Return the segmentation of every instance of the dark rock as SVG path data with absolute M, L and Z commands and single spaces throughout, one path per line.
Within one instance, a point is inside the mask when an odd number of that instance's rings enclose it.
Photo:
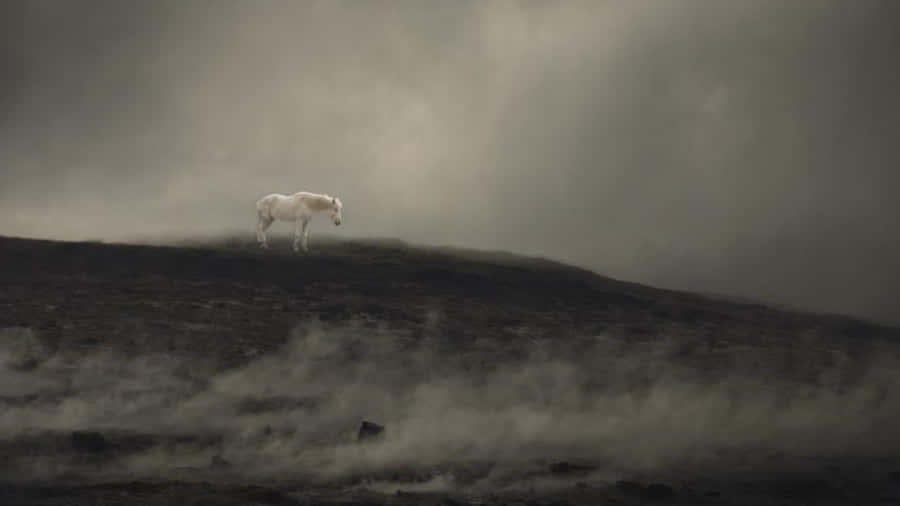
M 468 506 L 468 503 L 453 497 L 447 496 L 443 496 L 439 502 L 439 506 Z
M 211 469 L 220 470 L 230 469 L 232 467 L 230 462 L 229 462 L 218 454 L 211 457 L 209 468 Z
M 93 431 L 76 431 L 71 434 L 71 443 L 73 448 L 76 452 L 97 454 L 106 452 L 109 448 L 107 440 L 101 433 Z
M 673 499 L 675 495 L 674 489 L 667 485 L 659 483 L 654 483 L 647 486 L 644 492 L 644 496 L 649 500 L 660 501 Z
M 624 480 L 620 480 L 616 482 L 616 489 L 625 494 L 630 495 L 639 495 L 644 491 L 645 487 L 641 484 L 636 482 Z
M 594 469 L 594 467 L 585 465 L 581 465 L 563 461 L 564 462 L 557 462 L 550 465 L 550 471 L 554 474 L 576 474 L 580 473 L 582 474 L 590 471 Z
M 343 319 L 348 316 L 347 308 L 341 304 L 326 304 L 319 309 L 319 318 L 323 321 L 333 321 Z
M 568 501 L 563 499 L 553 498 L 548 498 L 550 499 L 542 500 L 539 502 L 535 502 L 529 503 L 537 506 L 574 506 Z
M 655 483 L 645 486 L 643 484 L 633 481 L 621 480 L 616 483 L 616 488 L 621 492 L 626 495 L 636 496 L 651 501 L 664 501 L 673 499 L 675 495 L 674 489 L 667 485 L 659 483 Z
M 22 372 L 30 372 L 36 369 L 42 362 L 41 360 L 35 357 L 24 357 L 20 360 L 9 364 L 10 368 Z
M 236 404 L 236 408 L 239 414 L 256 414 L 266 412 L 286 412 L 296 410 L 311 410 L 316 408 L 320 403 L 320 399 L 309 397 L 267 396 L 265 397 L 250 397 L 242 399 Z
M 277 505 L 295 504 L 290 498 L 283 493 L 277 490 L 260 486 L 249 486 L 240 490 L 240 496 L 250 501 L 254 504 Z
M 820 499 L 841 497 L 843 493 L 840 489 L 836 488 L 830 481 L 822 479 L 787 479 L 774 483 L 774 492 L 783 498 L 807 500 L 812 499 Z
M 368 421 L 363 421 L 358 431 L 357 441 L 365 441 L 379 438 L 383 435 L 385 428 L 384 426 Z

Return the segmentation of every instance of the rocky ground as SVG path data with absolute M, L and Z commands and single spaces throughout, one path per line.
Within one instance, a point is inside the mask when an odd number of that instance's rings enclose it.
M 319 241 L 308 255 L 293 255 L 285 239 L 263 252 L 241 238 L 163 246 L 74 243 L 0 238 L 0 504 L 645 504 L 900 504 L 900 397 L 897 393 L 900 330 L 850 318 L 802 313 L 631 284 L 551 262 L 503 254 L 412 247 L 393 241 Z

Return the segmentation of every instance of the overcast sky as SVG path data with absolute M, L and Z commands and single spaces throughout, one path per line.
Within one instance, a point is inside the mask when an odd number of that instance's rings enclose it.
M 575 263 L 615 277 L 674 288 L 741 295 L 815 310 L 841 312 L 900 323 L 900 29 L 900 1 L 659 1 L 512 2 L 458 1 L 106 1 L 3 1 L 0 22 L 0 234 L 48 238 L 123 240 L 136 237 L 242 231 L 253 235 L 255 199 L 266 193 L 306 190 L 340 195 L 345 204 L 344 225 L 336 230 L 320 220 L 314 234 L 397 237 L 413 242 L 508 250 Z

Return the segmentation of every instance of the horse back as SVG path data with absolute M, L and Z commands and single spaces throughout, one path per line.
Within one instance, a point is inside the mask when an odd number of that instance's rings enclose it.
M 302 196 L 298 194 L 287 195 L 279 194 L 272 194 L 262 197 L 257 203 L 257 208 L 260 214 L 267 217 L 287 221 L 295 221 L 300 215 L 304 214 L 303 207 L 304 205 Z

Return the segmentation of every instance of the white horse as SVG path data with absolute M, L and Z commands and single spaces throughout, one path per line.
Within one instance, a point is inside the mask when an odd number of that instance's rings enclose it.
M 302 238 L 302 247 L 304 251 L 308 251 L 308 240 L 309 222 L 314 215 L 320 213 L 329 213 L 335 227 L 342 223 L 342 202 L 338 198 L 327 195 L 304 192 L 299 192 L 292 195 L 270 194 L 258 200 L 256 204 L 258 220 L 257 227 L 257 240 L 261 248 L 268 248 L 266 230 L 277 220 L 295 222 L 293 246 L 294 251 L 298 251 Z

